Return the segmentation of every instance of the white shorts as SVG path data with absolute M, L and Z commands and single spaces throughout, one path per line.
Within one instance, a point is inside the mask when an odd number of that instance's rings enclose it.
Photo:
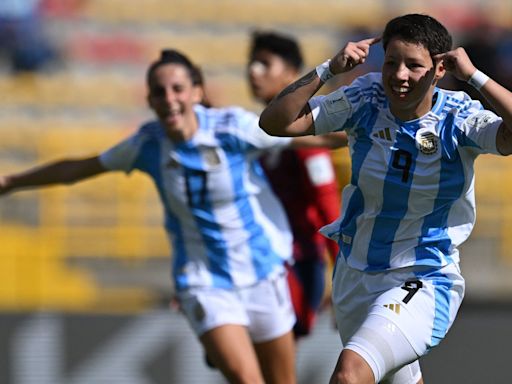
M 252 286 L 231 290 L 220 289 L 208 287 L 202 288 L 194 288 L 178 293 L 177 298 L 179 300 L 181 309 L 195 333 L 199 336 L 208 331 L 217 327 L 228 324 L 235 324 L 246 326 L 252 340 L 257 343 L 269 341 L 286 334 L 293 328 L 296 320 L 285 273 L 263 280 Z
M 332 298 L 337 324 L 344 347 L 354 350 L 364 357 L 371 366 L 377 380 L 392 383 L 416 383 L 421 375 L 417 359 L 425 354 L 443 339 L 453 323 L 464 296 L 464 282 L 458 264 L 452 264 L 436 270 L 429 269 L 407 268 L 380 273 L 369 273 L 349 268 L 342 257 L 338 259 L 333 278 Z M 398 373 L 395 369 L 401 369 L 395 381 L 393 374 Z M 409 372 L 412 376 L 407 380 L 405 372 Z

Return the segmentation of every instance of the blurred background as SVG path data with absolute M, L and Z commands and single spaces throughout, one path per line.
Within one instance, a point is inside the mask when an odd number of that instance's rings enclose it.
M 410 12 L 431 14 L 445 24 L 454 36 L 455 44 L 464 46 L 478 68 L 508 87 L 512 87 L 512 0 L 395 1 L 384 0 L 0 0 L 0 173 L 16 172 L 34 164 L 66 156 L 80 157 L 99 153 L 133 132 L 150 114 L 145 101 L 145 70 L 164 47 L 180 49 L 203 68 L 210 100 L 217 106 L 237 104 L 259 113 L 261 106 L 252 100 L 245 79 L 250 33 L 256 29 L 271 29 L 296 36 L 302 44 L 308 70 L 333 55 L 348 41 L 378 35 L 389 18 Z M 205 367 L 199 344 L 182 317 L 168 305 L 172 297 L 170 269 L 172 255 L 163 230 L 160 203 L 149 179 L 135 173 L 130 176 L 110 174 L 77 185 L 22 192 L 0 198 L 0 383 L 18 384 L 69 383 L 221 383 L 220 374 Z M 477 162 L 476 192 L 478 215 L 472 237 L 461 248 L 462 269 L 467 282 L 467 294 L 460 315 L 444 343 L 422 361 L 426 383 L 508 383 L 508 346 L 512 338 L 512 235 L 512 159 L 481 156 Z M 298 343 L 298 364 L 300 383 L 326 383 L 339 353 L 339 340 L 329 310 L 324 311 L 312 336 Z M 340 188 L 348 181 L 350 173 L 347 150 L 334 151 Z M 379 70 L 383 52 L 379 45 L 359 71 Z M 477 98 L 472 90 L 448 77 L 442 85 L 448 88 L 463 88 Z M 341 76 L 333 86 L 350 82 L 356 72 Z

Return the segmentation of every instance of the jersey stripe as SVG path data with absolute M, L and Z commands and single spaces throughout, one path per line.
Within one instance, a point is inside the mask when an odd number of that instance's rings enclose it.
M 343 228 L 343 234 L 348 235 L 351 242 L 343 241 L 343 236 L 340 238 L 339 243 L 345 258 L 349 257 L 352 249 L 351 244 L 357 229 L 356 219 L 364 212 L 364 198 L 359 187 L 359 175 L 367 155 L 370 151 L 372 147 L 372 142 L 370 134 L 378 116 L 378 110 L 368 103 L 361 108 L 347 121 L 345 125 L 349 131 L 358 138 L 353 147 L 351 184 L 357 187 L 351 196 L 346 209 L 344 217 L 340 224 L 340 228 Z M 358 124 L 360 120 L 364 120 L 366 124 Z
M 418 123 L 412 124 L 402 124 L 396 135 L 395 144 L 390 157 L 388 167 L 388 171 L 384 181 L 383 192 L 383 200 L 382 205 L 384 208 L 375 219 L 375 221 L 368 251 L 368 266 L 367 270 L 382 270 L 390 268 L 390 262 L 395 235 L 400 225 L 401 221 L 407 213 L 409 206 L 409 194 L 413 181 L 413 177 L 418 151 L 414 144 L 410 139 L 419 127 Z
M 152 177 L 160 197 L 161 201 L 165 208 L 165 226 L 167 230 L 173 232 L 177 240 L 173 242 L 174 252 L 176 256 L 174 259 L 174 271 L 181 270 L 185 261 L 185 257 L 178 257 L 185 254 L 185 250 L 182 239 L 182 230 L 180 224 L 176 216 L 172 215 L 172 210 L 164 192 L 163 179 L 160 166 L 161 148 L 160 142 L 155 138 L 151 138 L 143 144 L 133 165 L 133 167 L 148 173 Z M 185 276 L 180 281 L 176 281 L 176 285 L 187 284 Z
M 237 167 L 233 165 L 244 160 L 237 152 L 227 152 L 227 158 L 232 170 L 231 175 L 231 181 L 234 193 L 244 195 L 234 199 L 239 213 L 239 217 L 247 234 L 262 234 L 262 236 L 254 236 L 248 235 L 248 249 L 256 274 L 259 279 L 268 275 L 271 271 L 274 265 L 275 260 L 271 263 L 267 262 L 269 257 L 274 258 L 274 253 L 268 239 L 264 234 L 264 230 L 256 219 L 245 184 L 244 176 L 247 171 L 246 167 L 253 167 L 249 162 L 242 167 Z M 219 139 L 226 142 L 232 139 L 228 134 L 220 134 Z M 260 250 L 269 250 L 263 252 Z
M 444 279 L 435 279 L 435 306 L 433 330 L 431 342 L 431 348 L 437 346 L 445 336 L 450 326 L 450 290 L 453 284 L 448 277 L 444 276 Z
M 207 172 L 203 171 L 205 168 L 201 154 L 196 146 L 185 144 L 177 146 L 177 153 L 182 164 L 188 165 L 184 170 L 188 199 L 188 204 L 196 223 L 197 228 L 201 228 L 200 232 L 206 252 L 209 268 L 212 273 L 212 283 L 213 287 L 222 288 L 232 288 L 232 280 L 230 274 L 230 268 L 228 262 L 227 245 L 223 235 L 222 229 L 216 220 L 211 197 Z
M 461 197 L 465 183 L 465 174 L 457 148 L 453 145 L 453 141 L 447 139 L 454 136 L 457 129 L 454 123 L 454 116 L 450 113 L 445 120 L 441 130 L 441 134 L 444 156 L 450 161 L 441 161 L 440 167 L 440 176 L 438 193 L 434 205 L 432 213 L 425 217 L 423 225 L 422 232 L 416 252 L 416 264 L 439 266 L 452 262 L 450 255 L 451 240 L 448 234 L 448 216 L 452 205 Z

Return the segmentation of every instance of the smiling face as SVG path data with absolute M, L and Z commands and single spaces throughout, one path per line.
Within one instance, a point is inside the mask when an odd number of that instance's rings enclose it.
M 174 141 L 181 141 L 190 139 L 197 130 L 198 124 L 193 108 L 193 106 L 201 101 L 202 91 L 201 87 L 193 84 L 190 72 L 183 64 L 169 63 L 158 66 L 152 73 L 148 80 L 148 84 L 149 92 L 147 98 L 149 106 L 153 110 L 164 127 L 169 137 Z
M 248 65 L 247 72 L 249 83 L 253 96 L 257 99 L 267 104 L 284 88 L 297 78 L 298 72 L 294 67 L 289 64 L 280 56 L 265 49 L 261 49 L 254 52 Z
M 390 109 L 394 116 L 403 121 L 413 120 L 426 114 L 432 108 L 432 98 L 435 86 L 445 73 L 442 63 L 433 63 L 430 53 L 423 45 L 408 42 L 396 37 L 389 41 L 386 49 L 382 73 L 383 86 L 390 103 Z

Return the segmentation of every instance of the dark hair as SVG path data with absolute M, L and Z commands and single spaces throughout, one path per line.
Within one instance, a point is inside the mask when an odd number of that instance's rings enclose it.
M 160 58 L 156 61 L 151 64 L 147 71 L 146 78 L 148 85 L 154 72 L 154 71 L 162 65 L 169 64 L 176 64 L 183 65 L 188 71 L 193 84 L 199 86 L 204 86 L 204 81 L 203 76 L 200 68 L 195 65 L 183 54 L 176 50 L 172 49 L 165 49 L 161 51 Z
M 146 78 L 147 85 L 149 85 L 152 76 L 156 69 L 165 64 L 178 64 L 184 66 L 187 70 L 194 86 L 200 86 L 204 89 L 204 80 L 202 72 L 200 68 L 192 63 L 188 57 L 176 50 L 172 49 L 165 49 L 161 51 L 159 59 L 151 64 L 147 71 Z M 203 97 L 201 101 L 201 104 L 206 107 L 211 107 L 211 103 L 208 98 L 205 92 L 203 93 Z
M 286 62 L 299 71 L 303 68 L 303 57 L 298 42 L 292 37 L 270 31 L 255 31 L 252 33 L 250 53 L 251 57 L 259 50 L 267 50 L 281 57 Z
M 429 52 L 431 56 L 446 52 L 452 49 L 452 37 L 444 26 L 438 21 L 431 16 L 420 14 L 407 14 L 407 15 L 396 17 L 388 22 L 383 33 L 383 47 L 385 52 L 390 39 L 398 37 L 406 42 L 423 45 Z

